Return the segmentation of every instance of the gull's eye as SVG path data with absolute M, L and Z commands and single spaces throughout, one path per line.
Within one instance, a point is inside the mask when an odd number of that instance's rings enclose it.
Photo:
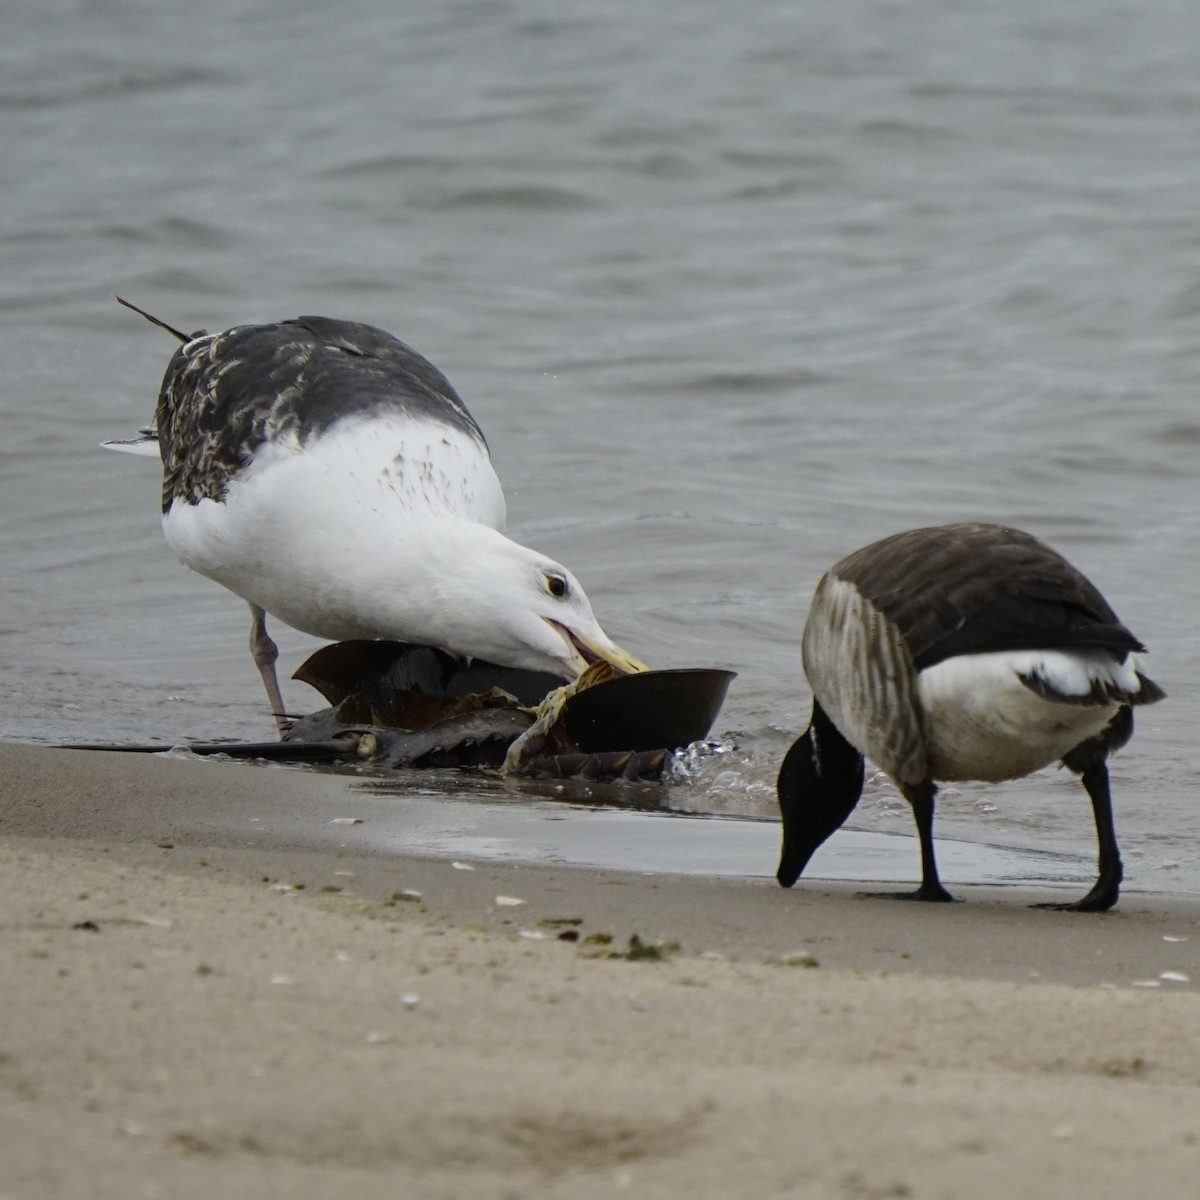
M 568 592 L 568 584 L 566 579 L 563 575 L 555 573 L 546 573 L 544 577 L 546 586 L 550 594 L 556 598 L 564 598 Z

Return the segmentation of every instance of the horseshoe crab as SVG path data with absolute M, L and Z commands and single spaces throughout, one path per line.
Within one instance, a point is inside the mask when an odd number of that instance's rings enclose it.
M 484 766 L 517 776 L 655 780 L 661 778 L 672 750 L 707 737 L 735 673 L 710 669 L 684 669 L 616 675 L 605 662 L 593 663 L 577 682 L 561 687 L 556 677 L 474 661 L 466 664 L 439 650 L 399 643 L 350 641 L 322 647 L 294 675 L 319 690 L 332 707 L 296 722 L 284 744 L 359 735 L 358 756 L 391 766 Z

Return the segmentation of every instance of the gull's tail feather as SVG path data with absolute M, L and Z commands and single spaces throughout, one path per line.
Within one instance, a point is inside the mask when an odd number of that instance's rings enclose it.
M 118 295 L 114 295 L 114 299 L 122 305 L 137 313 L 153 324 L 175 336 L 182 344 L 190 340 L 190 336 L 157 318 Z
M 161 457 L 157 428 L 149 426 L 139 429 L 138 436 L 131 438 L 107 440 L 101 443 L 101 447 L 133 454 L 154 457 Z

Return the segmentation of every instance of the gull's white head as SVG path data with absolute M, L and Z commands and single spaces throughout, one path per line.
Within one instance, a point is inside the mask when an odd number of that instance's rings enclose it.
M 436 577 L 427 580 L 428 594 L 436 595 L 438 612 L 430 613 L 430 628 L 418 632 L 412 628 L 394 636 L 436 644 L 454 652 L 508 666 L 553 673 L 572 681 L 591 663 L 603 659 L 623 674 L 642 671 L 648 667 L 612 642 L 597 621 L 585 591 L 572 573 L 560 564 L 484 526 L 458 522 L 445 525 L 438 549 L 428 562 Z

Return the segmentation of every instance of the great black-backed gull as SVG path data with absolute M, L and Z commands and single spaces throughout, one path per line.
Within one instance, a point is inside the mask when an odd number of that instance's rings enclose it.
M 161 455 L 163 529 L 181 562 L 247 600 L 252 613 L 250 646 L 281 732 L 288 726 L 275 671 L 278 650 L 266 631 L 266 613 L 307 634 L 331 640 L 380 639 L 418 643 L 506 666 L 549 672 L 569 681 L 599 658 L 624 673 L 646 669 L 605 635 L 580 584 L 562 564 L 504 537 L 505 501 L 483 433 L 445 376 L 430 362 L 394 336 L 365 324 L 312 316 L 189 336 L 143 313 L 182 341 L 167 368 L 158 398 L 155 425 L 134 439 L 105 443 L 115 449 Z

